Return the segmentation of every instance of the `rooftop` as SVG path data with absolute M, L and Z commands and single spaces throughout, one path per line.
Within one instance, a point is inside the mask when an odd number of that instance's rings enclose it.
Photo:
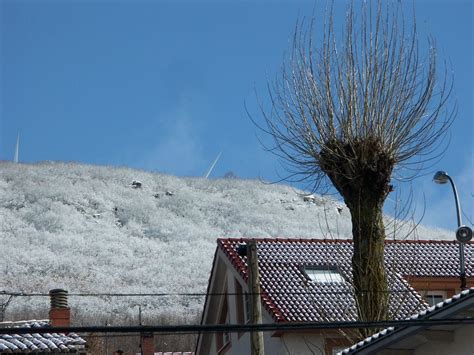
M 28 320 L 30 321 L 8 322 L 0 322 L 0 328 L 5 327 L 23 327 L 32 328 L 32 332 L 28 334 L 15 334 L 11 335 L 5 334 L 0 334 L 0 353 L 43 353 L 50 352 L 73 353 L 83 349 L 86 341 L 75 333 L 70 333 L 66 334 L 60 333 L 43 333 L 41 334 L 33 332 L 35 328 L 41 328 L 50 327 L 49 320 Z
M 277 239 L 256 239 L 262 295 L 265 307 L 277 322 L 334 321 L 356 321 L 356 312 L 354 298 L 347 295 L 353 295 L 351 260 L 353 247 L 351 240 L 299 239 L 275 238 Z M 396 319 L 404 319 L 429 307 L 407 281 L 406 277 L 458 277 L 458 244 L 454 241 L 386 241 L 385 259 L 390 295 L 390 313 Z M 246 257 L 239 256 L 237 249 L 239 244 L 246 243 L 249 239 L 220 238 L 217 246 L 222 250 L 246 282 L 248 275 Z M 342 282 L 338 282 L 339 277 L 325 282 L 312 281 L 305 271 L 306 268 L 330 270 L 342 276 Z M 466 271 L 468 278 L 472 275 L 474 255 L 474 243 L 468 243 L 465 249 Z

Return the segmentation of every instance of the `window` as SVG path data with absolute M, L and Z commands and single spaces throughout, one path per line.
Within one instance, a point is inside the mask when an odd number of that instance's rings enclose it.
M 230 343 L 231 339 L 230 332 L 226 331 L 223 334 L 224 345 Z M 225 324 L 230 324 L 230 320 L 229 313 L 227 312 L 224 325 Z
M 427 295 L 426 298 L 426 300 L 430 306 L 433 306 L 441 302 L 443 302 L 443 296 L 439 295 Z
M 218 351 L 218 354 L 224 354 L 230 347 L 231 338 L 230 336 L 230 332 L 225 331 L 220 333 L 216 333 L 216 347 Z M 219 316 L 218 321 L 219 324 L 229 324 L 230 322 L 228 307 L 227 300 L 227 296 L 225 294 L 224 299 Z
M 429 292 L 425 295 L 425 299 L 430 306 L 433 306 L 439 303 L 444 301 L 446 298 L 446 292 L 440 291 L 427 291 Z
M 250 297 L 248 293 L 243 291 L 243 288 L 239 282 L 235 278 L 236 308 L 236 312 L 237 312 L 236 316 L 238 324 L 242 324 L 250 322 Z
M 243 294 L 242 287 L 239 282 L 235 278 L 235 288 L 236 298 L 235 296 L 236 304 L 236 316 L 238 324 L 244 324 L 245 322 L 245 314 L 243 298 Z
M 320 266 L 318 267 L 304 267 L 304 271 L 307 277 L 312 281 L 322 283 L 341 283 L 346 282 L 342 276 L 335 267 L 328 267 Z
M 245 298 L 245 319 L 246 323 L 249 323 L 251 319 L 251 313 L 250 315 L 251 306 L 250 302 L 251 302 L 250 296 L 246 291 L 244 296 Z

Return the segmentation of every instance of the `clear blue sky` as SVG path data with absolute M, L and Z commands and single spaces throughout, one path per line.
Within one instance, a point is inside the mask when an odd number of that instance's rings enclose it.
M 265 99 L 265 85 L 278 71 L 298 16 L 312 16 L 314 1 L 133 1 L 93 0 L 73 1 L 1 1 L 1 78 L 0 159 L 12 160 L 17 132 L 21 135 L 20 161 L 28 163 L 47 160 L 72 161 L 106 165 L 125 166 L 188 176 L 202 176 L 217 154 L 224 152 L 212 176 L 221 176 L 229 170 L 245 178 L 261 177 L 267 180 L 275 179 L 279 165 L 275 157 L 263 151 L 255 136 L 255 129 L 246 114 L 245 103 L 252 114 L 258 115 L 254 89 Z M 455 225 L 454 203 L 448 186 L 435 186 L 431 181 L 432 172 L 440 168 L 447 170 L 458 182 L 467 216 L 472 219 L 474 194 L 472 179 L 474 174 L 473 153 L 473 6 L 470 0 L 423 0 L 415 3 L 420 39 L 423 43 L 429 33 L 436 39 L 440 57 L 448 60 L 454 72 L 455 86 L 453 94 L 460 108 L 452 130 L 451 144 L 442 160 L 414 183 L 416 205 L 421 206 L 425 195 L 427 205 L 424 223 L 452 229 Z M 336 1 L 335 12 L 336 19 L 344 16 L 345 2 Z M 316 1 L 315 19 L 322 21 L 323 1 Z

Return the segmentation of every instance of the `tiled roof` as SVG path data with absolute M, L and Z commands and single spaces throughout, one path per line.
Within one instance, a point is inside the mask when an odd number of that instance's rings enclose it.
M 474 287 L 469 289 L 465 290 L 458 294 L 425 310 L 413 315 L 406 319 L 417 320 L 430 318 L 433 314 L 452 306 L 452 305 L 457 304 L 460 302 L 464 302 L 468 297 L 474 297 Z M 337 354 L 352 354 L 357 352 L 361 350 L 361 348 L 365 347 L 371 344 L 376 341 L 391 335 L 399 328 L 389 327 L 363 340 Z
M 439 240 L 435 241 L 423 240 L 418 241 L 386 241 L 386 264 L 401 274 L 407 276 L 459 277 L 459 243 L 456 241 L 443 241 Z M 465 246 L 466 276 L 473 276 L 474 243 L 467 243 Z
M 84 348 L 86 341 L 74 333 L 62 334 L 64 333 L 43 333 L 41 334 L 33 332 L 35 328 L 40 328 L 49 327 L 49 322 L 46 320 L 29 320 L 31 321 L 11 322 L 1 322 L 0 327 L 23 327 L 32 328 L 32 332 L 28 334 L 14 334 L 10 335 L 6 334 L 0 334 L 0 353 L 44 353 L 48 352 L 71 353 L 77 352 Z
M 351 240 L 291 239 L 256 239 L 263 304 L 276 321 L 356 321 L 356 310 L 353 297 L 347 297 L 354 293 L 350 283 L 352 279 L 351 262 L 353 246 Z M 448 241 L 387 241 L 385 251 L 385 260 L 388 280 L 391 293 L 389 308 L 392 316 L 396 319 L 403 319 L 428 307 L 428 306 L 402 276 L 422 276 L 449 277 L 458 275 L 458 243 Z M 237 252 L 238 244 L 249 241 L 245 239 L 226 239 L 218 239 L 218 245 L 244 279 L 247 280 L 246 257 L 239 256 Z M 319 283 L 309 281 L 302 269 L 306 266 L 335 267 L 348 282 L 340 283 Z M 465 248 L 466 271 L 468 276 L 472 275 L 472 265 L 474 244 L 470 243 Z

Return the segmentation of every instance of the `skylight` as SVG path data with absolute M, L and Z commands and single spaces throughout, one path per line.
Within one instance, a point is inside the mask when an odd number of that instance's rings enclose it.
M 310 280 L 315 282 L 324 283 L 341 283 L 346 282 L 342 276 L 335 268 L 311 267 L 305 267 L 304 271 Z

